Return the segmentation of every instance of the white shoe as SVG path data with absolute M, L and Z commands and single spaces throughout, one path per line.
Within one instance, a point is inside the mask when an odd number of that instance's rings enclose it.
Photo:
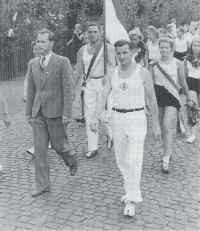
M 107 148 L 109 149 L 113 148 L 112 147 L 114 143 L 112 138 L 112 141 L 109 137 L 106 142 L 107 144 Z
M 163 170 L 166 174 L 167 173 L 169 172 L 169 162 L 170 156 L 168 157 L 164 156 L 163 159 Z
M 91 151 L 89 151 L 86 155 L 87 158 L 90 158 L 97 155 L 98 153 L 98 148 L 97 150 Z
M 126 205 L 127 200 L 126 195 L 125 195 L 121 197 L 121 203 L 125 203 Z
M 3 168 L 1 164 L 0 165 L 0 172 L 3 172 Z
M 34 155 L 34 147 L 31 148 L 26 151 L 28 154 L 35 156 Z
M 133 217 L 135 214 L 135 203 L 127 200 L 126 205 L 124 210 L 124 214 L 125 216 L 129 216 Z
M 195 140 L 195 135 L 190 135 L 188 139 L 187 138 L 187 143 L 193 143 Z

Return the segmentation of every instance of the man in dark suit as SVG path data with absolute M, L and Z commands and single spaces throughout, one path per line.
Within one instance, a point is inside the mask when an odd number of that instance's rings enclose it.
M 50 140 L 52 147 L 62 158 L 67 166 L 69 166 L 71 176 L 75 176 L 77 169 L 77 157 L 73 152 L 70 146 L 66 132 L 65 134 L 66 127 L 70 122 L 70 118 L 72 117 L 72 108 L 74 96 L 73 74 L 69 59 L 55 54 L 51 51 L 54 44 L 53 37 L 53 33 L 46 29 L 39 31 L 36 40 L 39 53 L 41 54 L 41 57 L 36 57 L 29 62 L 28 73 L 27 103 L 26 114 L 28 123 L 32 125 L 33 129 L 35 155 L 35 166 L 37 190 L 31 196 L 36 197 L 50 190 L 50 180 L 49 157 L 47 153 L 49 141 Z

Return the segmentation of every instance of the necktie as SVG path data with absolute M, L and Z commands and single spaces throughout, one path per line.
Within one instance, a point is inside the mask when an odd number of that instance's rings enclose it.
M 44 73 L 45 66 L 46 68 L 44 61 L 45 63 L 46 57 L 44 57 L 46 56 L 42 57 L 42 61 L 40 65 L 40 68 L 43 73 Z

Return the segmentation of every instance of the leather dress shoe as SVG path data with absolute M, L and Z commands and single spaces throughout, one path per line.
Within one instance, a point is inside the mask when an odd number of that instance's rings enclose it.
M 111 149 L 114 143 L 113 139 L 111 140 L 108 138 L 106 142 L 108 150 L 109 149 Z
M 97 150 L 91 151 L 86 154 L 86 157 L 89 158 L 90 158 L 98 154 L 98 148 Z
M 85 118 L 77 118 L 76 121 L 80 123 L 86 123 L 86 122 Z
M 26 151 L 26 152 L 31 155 L 34 156 L 34 147 L 31 148 Z
M 75 176 L 76 173 L 78 168 L 77 157 L 78 156 L 75 156 L 73 164 L 69 167 L 70 169 L 70 174 L 71 176 Z
M 37 197 L 45 193 L 50 191 L 50 190 L 48 187 L 47 189 L 39 190 L 37 190 L 32 193 L 32 197 Z

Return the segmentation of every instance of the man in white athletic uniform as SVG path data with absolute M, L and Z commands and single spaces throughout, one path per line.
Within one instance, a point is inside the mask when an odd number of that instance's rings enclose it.
M 109 72 L 106 79 L 106 83 L 102 92 L 98 99 L 94 117 L 90 127 L 93 132 L 97 132 L 97 121 L 105 105 L 107 98 L 112 88 L 113 94 L 112 123 L 111 125 L 113 134 L 115 155 L 117 164 L 123 176 L 126 195 L 122 197 L 122 201 L 126 203 L 126 206 L 124 210 L 124 215 L 133 216 L 135 215 L 135 203 L 139 203 L 142 202 L 142 198 L 140 190 L 140 183 L 143 158 L 143 151 L 144 141 L 147 130 L 147 123 L 144 109 L 145 103 L 145 94 L 147 96 L 152 113 L 153 131 L 156 138 L 160 137 L 160 129 L 158 117 L 158 108 L 153 85 L 149 71 L 145 68 L 132 62 L 132 53 L 130 49 L 130 43 L 125 40 L 120 40 L 115 43 L 115 49 L 117 58 L 120 64 L 119 66 Z
M 82 88 L 84 88 L 84 108 L 85 112 L 86 124 L 88 143 L 88 152 L 86 156 L 88 158 L 92 157 L 98 153 L 98 132 L 94 133 L 91 131 L 89 126 L 94 115 L 94 111 L 96 106 L 97 97 L 103 88 L 104 81 L 104 51 L 102 42 L 101 38 L 101 34 L 100 27 L 96 24 L 90 24 L 88 28 L 88 33 L 89 43 L 82 47 L 78 53 L 77 62 L 77 69 L 75 83 L 75 87 L 79 80 L 82 75 L 82 73 L 87 74 L 90 63 L 95 52 L 98 47 L 102 44 L 101 48 L 91 69 L 88 79 L 86 81 L 86 86 Z M 116 67 L 115 54 L 114 47 L 113 47 L 107 43 L 107 65 L 108 69 Z M 106 131 L 110 141 L 110 143 L 112 139 L 111 130 L 108 122 L 106 125 Z M 109 109 L 109 104 L 108 107 Z M 105 113 L 104 116 L 105 118 Z

